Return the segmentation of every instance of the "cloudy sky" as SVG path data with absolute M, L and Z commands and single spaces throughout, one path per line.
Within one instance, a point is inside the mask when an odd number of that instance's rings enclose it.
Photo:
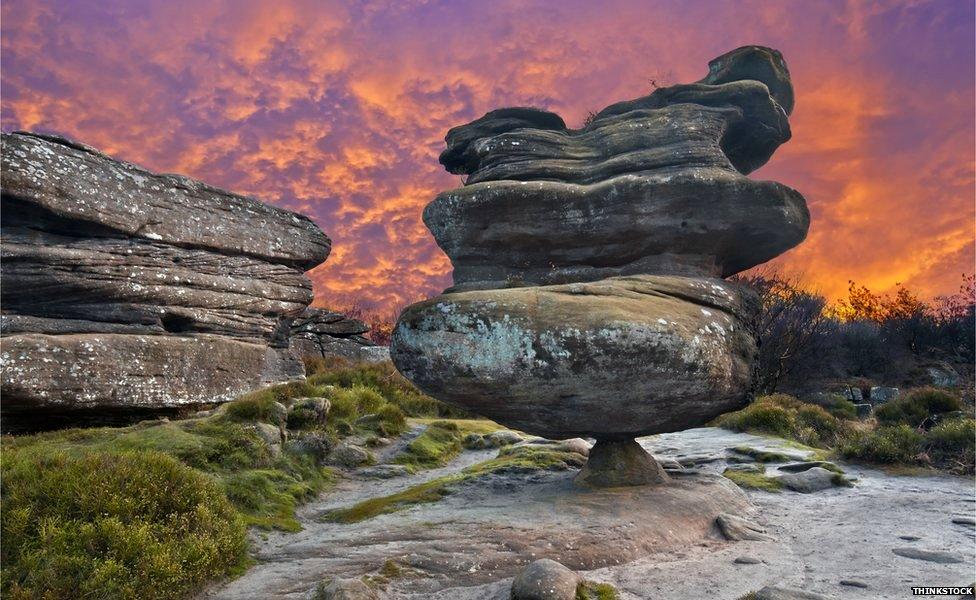
M 421 223 L 421 209 L 438 191 L 460 185 L 436 163 L 446 130 L 504 105 L 532 105 L 559 112 L 571 126 L 578 126 L 589 111 L 650 92 L 651 85 L 693 81 L 705 75 L 707 60 L 740 45 L 761 44 L 780 49 L 788 61 L 797 92 L 792 138 L 755 177 L 778 180 L 803 192 L 814 216 L 808 241 L 775 262 L 833 298 L 843 295 L 850 278 L 881 292 L 901 282 L 931 296 L 954 291 L 974 263 L 974 5 L 971 0 L 881 2 L 784 0 L 619 1 L 557 0 L 546 2 L 483 0 L 333 2 L 318 0 L 4 0 L 2 8 L 2 129 L 53 130 L 154 170 L 181 173 L 312 216 L 335 242 L 330 260 L 312 272 L 318 304 L 344 306 L 357 302 L 383 310 L 433 294 L 450 284 L 450 265 Z

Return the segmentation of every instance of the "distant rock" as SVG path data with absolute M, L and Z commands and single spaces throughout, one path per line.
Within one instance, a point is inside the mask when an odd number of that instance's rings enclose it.
M 873 411 L 873 406 L 869 403 L 859 403 L 854 405 L 856 413 L 857 419 L 866 419 L 870 417 Z
M 520 571 L 513 580 L 511 591 L 511 600 L 575 600 L 577 587 L 582 579 L 573 571 L 552 559 L 541 559 L 531 563 Z
M 879 386 L 875 386 L 870 389 L 869 401 L 873 405 L 885 404 L 897 398 L 899 394 L 899 388 Z
M 843 586 L 860 588 L 862 589 L 866 589 L 870 586 L 868 584 L 862 581 L 853 579 L 844 579 L 839 581 L 839 585 Z
M 297 316 L 291 326 L 289 345 L 296 354 L 304 358 L 321 358 L 336 356 L 354 361 L 380 362 L 390 359 L 387 347 L 378 346 L 364 336 L 369 330 L 369 326 L 357 319 L 350 318 L 339 312 L 317 307 L 309 307 Z
M 950 366 L 946 364 L 937 364 L 926 368 L 927 374 L 932 385 L 939 387 L 943 387 L 950 388 L 955 387 L 959 384 L 960 378 L 957 372 Z
M 744 564 L 748 565 L 759 564 L 763 561 L 751 556 L 746 555 L 735 558 L 733 562 L 737 564 Z
M 146 409 L 226 401 L 262 385 L 303 376 L 302 366 L 287 348 L 290 320 L 312 300 L 311 283 L 302 272 L 326 260 L 332 244 L 327 236 L 306 217 L 181 176 L 157 174 L 109 157 L 85 145 L 59 137 L 19 132 L 2 135 L 2 246 L 4 286 L 0 289 L 4 411 L 29 414 L 84 409 Z

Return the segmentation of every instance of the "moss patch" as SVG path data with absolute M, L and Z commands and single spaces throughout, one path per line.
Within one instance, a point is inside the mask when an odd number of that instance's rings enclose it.
M 783 438 L 795 440 L 807 445 L 822 448 L 829 448 L 845 437 L 853 428 L 850 423 L 831 414 L 821 406 L 805 403 L 785 394 L 775 394 L 758 398 L 744 409 L 721 416 L 716 421 L 718 426 L 731 430 L 774 435 Z
M 4 508 L 2 515 L 4 597 L 17 599 L 38 598 L 182 598 L 209 580 L 240 572 L 247 563 L 245 525 L 214 480 L 157 451 L 126 451 L 111 453 L 94 450 L 67 451 L 50 445 L 36 444 L 5 448 L 2 459 Z
M 722 474 L 742 488 L 756 489 L 776 493 L 780 492 L 783 487 L 782 483 L 777 480 L 766 475 L 765 472 L 750 472 L 727 469 Z
M 584 581 L 577 585 L 576 594 L 576 600 L 619 600 L 619 594 L 614 586 L 604 583 L 600 583 L 588 581 Z
M 408 444 L 404 451 L 394 458 L 393 462 L 420 469 L 446 465 L 452 459 L 460 453 L 462 448 L 461 442 L 463 435 L 458 425 L 452 422 L 437 421 L 428 425 L 424 432 Z

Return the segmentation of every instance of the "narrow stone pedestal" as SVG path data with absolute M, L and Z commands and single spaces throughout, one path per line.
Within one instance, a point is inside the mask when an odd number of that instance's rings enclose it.
M 588 461 L 575 480 L 578 485 L 602 488 L 609 487 L 636 486 L 666 483 L 669 479 L 668 475 L 652 456 L 647 452 L 633 439 L 612 441 L 600 440 L 590 449 Z

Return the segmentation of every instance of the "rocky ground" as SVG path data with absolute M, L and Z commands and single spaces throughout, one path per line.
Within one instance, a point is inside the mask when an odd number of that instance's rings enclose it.
M 466 451 L 445 467 L 385 478 L 385 468 L 367 467 L 348 472 L 337 488 L 299 511 L 304 530 L 298 533 L 255 533 L 257 565 L 224 588 L 206 593 L 207 598 L 311 598 L 320 582 L 332 577 L 372 579 L 382 598 L 506 599 L 517 568 L 542 557 L 553 558 L 580 572 L 588 580 L 613 584 L 622 598 L 735 598 L 768 585 L 784 585 L 837 598 L 910 598 L 912 585 L 971 585 L 976 531 L 972 523 L 976 499 L 971 478 L 925 475 L 894 475 L 853 465 L 840 464 L 854 487 L 834 486 L 811 493 L 740 490 L 720 474 L 728 467 L 749 469 L 753 459 L 742 452 L 781 454 L 767 465 L 767 475 L 778 476 L 780 467 L 813 457 L 810 450 L 793 448 L 778 440 L 711 428 L 702 428 L 639 440 L 668 467 L 672 480 L 669 486 L 586 491 L 572 485 L 575 470 L 495 473 L 458 484 L 442 499 L 347 525 L 326 520 L 331 511 L 406 490 L 493 458 L 498 450 Z M 722 513 L 746 517 L 765 529 L 767 540 L 728 541 L 713 522 Z M 394 457 L 403 443 L 378 451 L 380 464 Z

